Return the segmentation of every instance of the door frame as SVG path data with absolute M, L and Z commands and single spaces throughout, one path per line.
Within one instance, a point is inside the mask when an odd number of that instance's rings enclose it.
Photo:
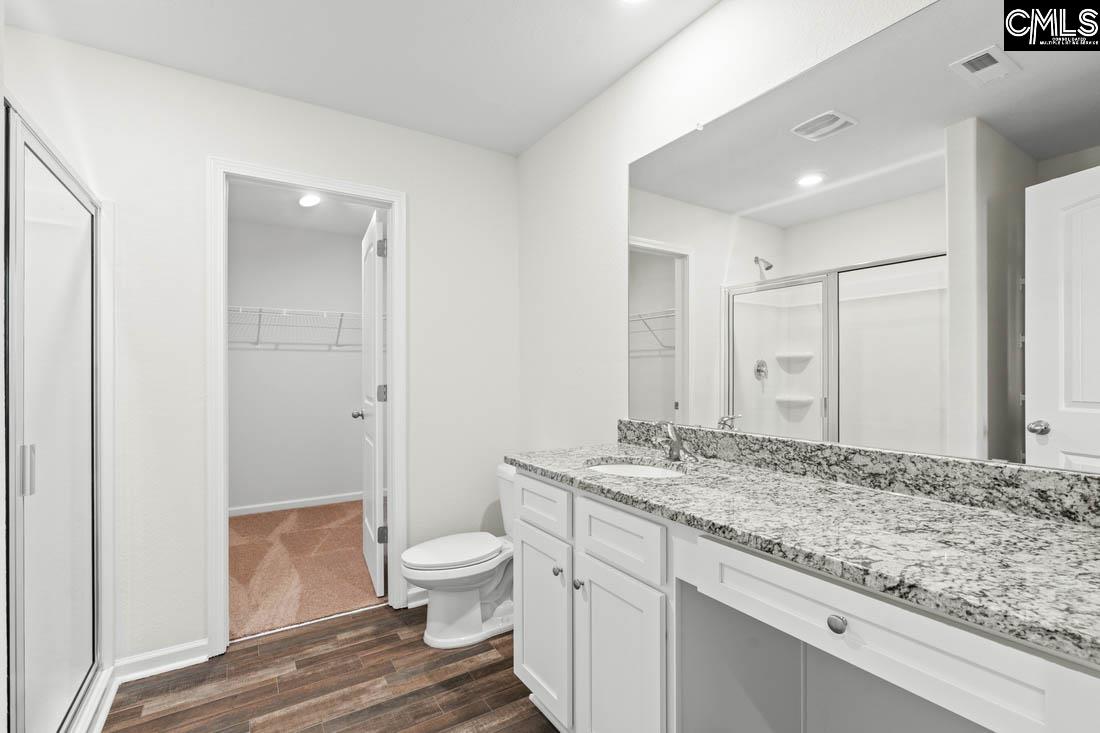
M 688 249 L 656 240 L 639 237 L 628 237 L 628 255 L 634 251 L 674 258 L 676 287 L 676 345 L 676 400 L 679 404 L 674 422 L 681 424 L 689 424 L 693 405 L 691 397 L 693 381 L 691 371 L 692 360 L 691 356 L 692 340 L 690 336 L 693 302 L 690 294 L 695 291 L 693 282 L 694 272 L 691 262 L 692 252 Z M 629 308 L 628 304 L 628 361 L 629 365 Z M 628 374 L 628 404 L 629 400 L 629 378 Z M 629 278 L 628 274 L 628 303 L 629 299 Z
M 11 93 L 3 89 L 3 130 L 9 153 L 0 157 L 5 164 L 0 186 L 5 202 L 9 200 L 12 180 L 22 172 L 9 157 L 18 144 L 29 138 L 50 170 L 93 214 L 92 247 L 92 395 L 93 549 L 94 661 L 64 722 L 74 730 L 92 729 L 93 723 L 104 718 L 113 695 L 116 638 L 115 533 L 115 392 L 116 370 L 115 347 L 117 312 L 115 281 L 115 204 L 98 199 Z M 6 666 L 8 673 L 6 710 L 13 731 L 23 730 L 21 674 L 17 674 L 17 617 L 18 573 L 12 573 L 16 560 L 15 492 L 16 468 L 10 458 L 14 453 L 15 434 L 10 430 L 12 374 L 6 357 L 3 367 L 5 418 L 0 425 L 4 451 L 0 454 L 6 481 L 6 505 L 10 522 L 4 524 L 5 539 L 0 558 L 4 563 L 6 604 L 3 613 L 8 641 Z M 0 296 L 5 314 L 0 320 L 0 334 L 6 355 L 10 354 L 11 319 L 20 316 L 4 291 Z M 12 210 L 3 225 L 5 253 L 10 253 L 15 224 Z M 8 283 L 12 273 L 6 259 L 3 279 Z M 10 125 L 15 117 L 20 121 L 22 134 Z
M 213 657 L 226 651 L 229 642 L 228 449 L 228 387 L 227 376 L 228 350 L 226 312 L 228 305 L 228 180 L 233 176 L 365 199 L 388 208 L 387 227 L 388 251 L 387 274 L 388 281 L 387 326 L 389 339 L 387 371 L 389 427 L 386 456 L 391 469 L 387 503 L 388 546 L 387 551 L 388 587 L 387 602 L 396 609 L 408 604 L 408 586 L 401 572 L 400 556 L 407 544 L 407 288 L 406 193 L 366 184 L 211 156 L 207 163 L 207 418 L 206 422 L 207 498 L 207 655 Z

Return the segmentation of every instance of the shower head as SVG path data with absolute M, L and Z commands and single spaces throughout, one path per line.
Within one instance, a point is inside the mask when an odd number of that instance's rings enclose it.
M 774 265 L 769 261 L 756 255 L 754 258 L 754 263 L 758 265 L 763 267 L 764 271 L 767 271 L 772 269 Z

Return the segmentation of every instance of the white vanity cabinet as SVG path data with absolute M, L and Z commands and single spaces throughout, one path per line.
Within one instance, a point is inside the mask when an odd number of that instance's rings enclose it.
M 515 600 L 514 671 L 531 690 L 534 701 L 561 730 L 582 733 L 660 733 L 665 729 L 666 593 L 623 571 L 624 567 L 660 585 L 665 566 L 664 528 L 660 525 L 521 475 L 517 479 L 520 496 L 520 518 L 514 530 L 514 596 Z M 573 521 L 566 521 L 560 509 L 564 506 Z M 568 531 L 576 527 L 576 542 Z
M 517 477 L 520 509 L 515 529 L 515 673 L 532 690 L 532 700 L 563 733 L 688 733 L 735 730 L 741 733 L 918 733 L 1089 733 L 1100 729 L 1100 675 L 759 554 L 671 521 L 520 473 Z

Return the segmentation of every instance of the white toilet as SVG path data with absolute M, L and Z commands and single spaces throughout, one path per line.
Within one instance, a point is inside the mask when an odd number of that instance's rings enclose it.
M 487 532 L 462 533 L 433 539 L 409 548 L 401 554 L 403 574 L 408 583 L 428 590 L 428 609 L 424 640 L 430 647 L 453 648 L 467 646 L 513 629 L 512 574 L 513 547 L 511 537 L 515 507 L 514 496 L 515 468 L 501 464 L 496 470 L 502 516 L 506 536 L 498 538 Z

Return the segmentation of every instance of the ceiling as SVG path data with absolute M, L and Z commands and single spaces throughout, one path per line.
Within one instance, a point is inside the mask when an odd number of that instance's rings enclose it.
M 292 0 L 171 1 L 166 0 L 6 0 L 7 24 L 228 82 L 508 153 L 520 153 L 711 7 L 717 0 L 330 0 L 308 3 Z
M 308 209 L 299 205 L 299 199 L 311 190 L 237 177 L 229 177 L 229 218 L 233 221 L 243 221 L 280 227 L 338 234 L 362 239 L 374 212 L 379 209 L 356 198 L 326 193 L 321 194 L 322 201 L 317 205 Z
M 635 162 L 631 167 L 631 185 L 654 193 L 784 226 L 943 185 L 944 128 L 969 117 L 980 117 L 1039 161 L 1100 144 L 1100 96 L 1093 92 L 1100 70 L 1100 53 L 1030 52 L 1008 54 L 1022 71 L 978 88 L 948 69 L 949 64 L 1003 41 L 1003 4 L 998 0 L 941 0 L 771 92 Z M 789 129 L 816 115 L 834 109 L 855 117 L 859 124 L 822 141 L 811 142 L 793 135 Z M 812 189 L 800 189 L 795 180 L 811 171 L 825 174 L 826 183 Z

